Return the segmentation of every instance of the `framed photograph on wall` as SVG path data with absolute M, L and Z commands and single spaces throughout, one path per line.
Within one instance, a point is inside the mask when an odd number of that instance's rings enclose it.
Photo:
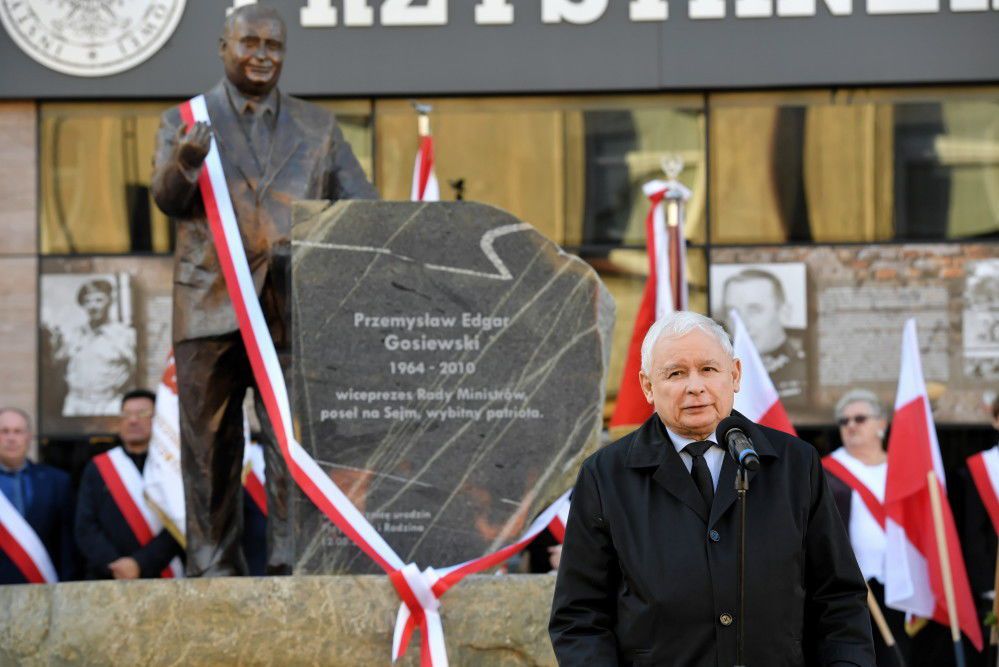
M 157 257 L 101 257 L 97 258 L 47 258 L 42 261 L 39 306 L 39 428 L 46 436 L 78 436 L 114 432 L 123 393 L 140 386 L 154 389 L 170 346 L 171 259 Z
M 801 262 L 748 264 L 750 263 L 712 264 L 710 270 L 712 316 L 732 332 L 734 328 L 730 320 L 730 311 L 735 310 L 745 325 L 778 392 L 785 407 L 804 406 L 808 400 L 809 375 L 806 342 L 806 331 L 808 318 L 807 273 L 806 265 Z

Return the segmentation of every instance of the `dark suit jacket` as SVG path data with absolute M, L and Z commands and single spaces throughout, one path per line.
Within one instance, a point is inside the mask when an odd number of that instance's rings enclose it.
M 75 524 L 75 536 L 85 563 L 85 579 L 108 579 L 112 576 L 107 566 L 110 562 L 130 555 L 139 565 L 142 578 L 157 578 L 173 558 L 181 555 L 182 549 L 173 537 L 164 528 L 146 546 L 141 546 L 119 509 L 95 464 L 90 460 L 84 470 L 79 491 Z
M 76 554 L 73 538 L 73 500 L 69 475 L 53 467 L 28 462 L 25 472 L 30 478 L 32 493 L 30 504 L 25 513 L 25 519 L 42 541 L 61 581 L 71 580 L 77 577 Z M 25 577 L 4 552 L 0 550 L 0 584 L 26 583 Z
M 834 475 L 830 473 L 826 472 L 826 479 L 836 507 L 842 519 L 845 528 L 849 531 L 849 525 L 852 509 L 852 499 L 853 489 Z
M 995 570 L 997 546 L 997 534 L 968 468 L 964 466 L 957 473 L 957 483 L 949 486 L 958 494 L 961 543 L 969 580 L 978 607 L 988 606 L 983 594 L 995 588 Z
M 333 116 L 321 107 L 280 93 L 269 159 L 262 172 L 221 82 L 204 95 L 247 256 L 258 295 L 263 287 L 273 253 L 286 252 L 290 238 L 292 201 L 305 199 L 377 198 Z M 175 342 L 237 331 L 238 326 L 224 283 L 199 192 L 196 174 L 187 173 L 175 156 L 177 130 L 182 124 L 179 108 L 172 108 L 161 116 L 151 189 L 158 206 L 177 223 L 177 244 L 175 256 L 173 330 Z
M 734 462 L 726 455 L 710 514 L 658 417 L 654 414 L 640 429 L 592 455 L 582 466 L 573 494 L 549 630 L 560 665 L 603 665 L 624 664 L 728 667 L 736 662 L 737 621 L 726 626 L 722 618 L 738 612 L 736 579 L 737 523 Z M 762 459 L 761 469 L 750 478 L 747 525 L 746 664 L 770 667 L 828 665 L 841 661 L 866 667 L 874 665 L 870 620 L 866 607 L 866 588 L 830 494 L 815 449 L 799 439 L 755 424 L 749 433 Z

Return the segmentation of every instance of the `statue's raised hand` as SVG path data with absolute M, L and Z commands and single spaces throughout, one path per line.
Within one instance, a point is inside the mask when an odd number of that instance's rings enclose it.
M 211 138 L 211 128 L 207 123 L 198 122 L 188 131 L 183 126 L 178 129 L 177 136 L 177 157 L 181 165 L 189 169 L 196 169 L 200 167 L 209 151 Z

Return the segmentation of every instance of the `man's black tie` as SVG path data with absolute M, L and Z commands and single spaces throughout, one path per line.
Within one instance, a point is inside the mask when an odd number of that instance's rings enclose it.
M 713 502 L 714 492 L 714 486 L 710 470 L 704 458 L 704 454 L 714 443 L 707 441 L 700 441 L 688 444 L 684 449 L 692 458 L 691 474 L 697 488 L 703 498 L 709 511 Z

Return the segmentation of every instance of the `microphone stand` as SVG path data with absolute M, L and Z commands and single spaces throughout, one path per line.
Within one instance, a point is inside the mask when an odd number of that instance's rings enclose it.
M 737 571 L 738 611 L 736 619 L 737 627 L 737 638 L 736 667 L 745 667 L 744 656 L 745 623 L 745 555 L 746 515 L 746 497 L 749 486 L 748 472 L 742 465 L 738 465 L 735 483 L 739 517 L 738 536 Z

